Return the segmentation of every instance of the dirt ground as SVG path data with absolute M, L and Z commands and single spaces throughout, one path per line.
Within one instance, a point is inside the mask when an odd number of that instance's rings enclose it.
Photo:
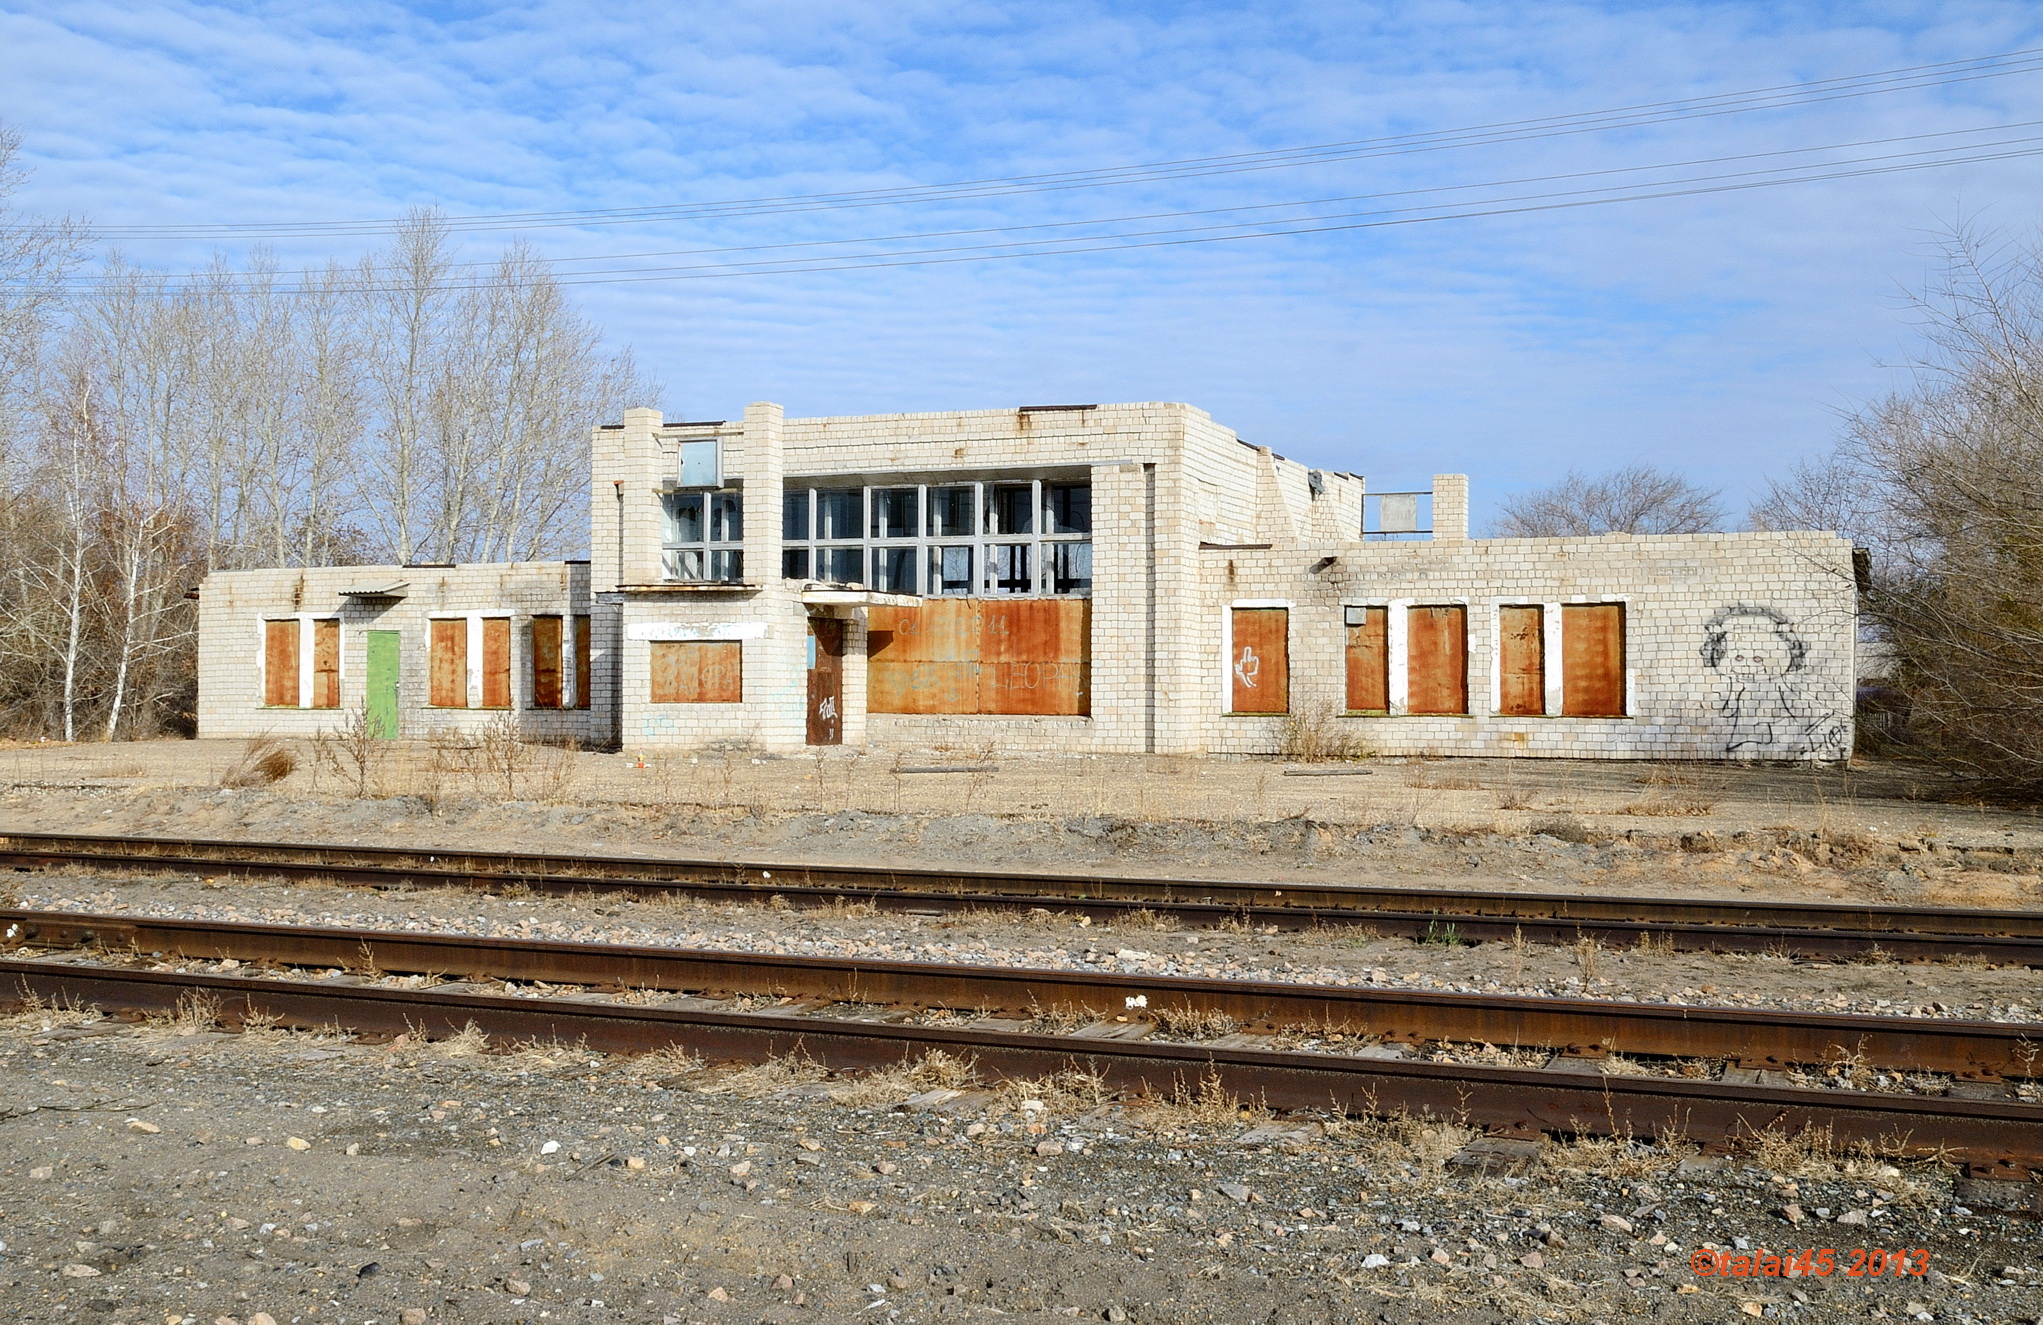
M 2043 906 L 2043 814 L 1927 799 L 1944 787 L 1923 772 L 1889 764 L 1833 769 L 1543 761 L 1372 761 L 1342 766 L 1169 758 L 1001 757 L 938 751 L 922 761 L 833 750 L 814 758 L 766 758 L 740 750 L 702 755 L 590 754 L 523 746 L 515 766 L 482 753 L 407 742 L 379 743 L 366 769 L 301 742 L 284 746 L 294 770 L 272 784 L 247 771 L 247 743 L 204 741 L 0 748 L 0 829 L 118 832 L 756 859 L 875 862 L 1481 887 L 1891 901 L 2000 907 Z
M 833 1085 L 795 1063 L 728 1073 L 666 1055 L 618 1061 L 559 1046 L 483 1055 L 474 1044 L 359 1046 L 320 1036 L 208 1031 L 203 1014 L 140 1029 L 33 1011 L 1 1028 L 0 1295 L 12 1320 L 136 1325 L 660 1322 L 925 1321 L 980 1318 L 1157 1322 L 1449 1322 L 1798 1319 L 2030 1320 L 2043 1308 L 2036 1223 L 1964 1206 L 1939 1168 L 1832 1156 L 1770 1138 L 1731 1162 L 1610 1144 L 1548 1145 L 1530 1172 L 1512 1176 L 1460 1172 L 1446 1162 L 1471 1135 L 1446 1121 L 1267 1120 L 1218 1099 L 1124 1108 L 1071 1078 L 974 1091 L 958 1063 Z M 1830 1275 L 1729 1279 L 1692 1273 L 1695 1252 L 1839 1250 Z M 1927 1252 L 1922 1276 L 1847 1276 L 1853 1249 Z
M 140 1028 L 34 1008 L 0 1027 L 0 1301 L 13 1320 L 147 1325 L 895 1321 L 986 1317 L 1192 1322 L 1852 1319 L 2029 1320 L 2043 1316 L 2043 1257 L 2036 1220 L 1965 1204 L 1947 1166 L 1830 1153 L 1819 1138 L 1762 1137 L 1730 1162 L 1643 1146 L 1548 1143 L 1530 1172 L 1483 1174 L 1447 1163 L 1471 1135 L 1448 1120 L 1266 1119 L 1217 1098 L 1164 1104 L 1101 1100 L 1083 1080 L 990 1084 L 949 1062 L 879 1080 L 826 1081 L 800 1063 L 731 1071 L 677 1059 L 609 1059 L 567 1046 L 359 1045 L 308 1035 L 218 1033 L 204 1013 Z M 249 777 L 241 741 L 0 749 L 0 828 L 704 857 L 879 861 L 1272 879 L 2043 906 L 2043 825 L 2034 814 L 1939 803 L 1925 777 L 1890 766 L 1839 770 L 1384 761 L 1337 769 L 1239 761 L 1019 759 L 938 750 L 925 763 L 837 752 L 818 760 L 524 752 L 510 769 L 446 747 L 395 745 L 365 772 L 299 744 L 284 778 Z M 1975 966 L 1797 963 L 1772 957 L 1417 943 L 1335 931 L 1297 935 L 774 911 L 753 907 L 500 898 L 57 872 L 12 877 L 21 904 L 793 951 L 1949 1016 L 2035 1019 L 2035 974 Z M 1828 1248 L 1843 1252 L 1833 1275 L 1737 1279 L 1693 1275 L 1693 1253 Z M 1854 1247 L 1927 1251 L 1923 1276 L 1847 1276 Z

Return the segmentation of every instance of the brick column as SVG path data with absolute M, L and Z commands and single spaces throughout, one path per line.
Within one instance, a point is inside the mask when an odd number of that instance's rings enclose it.
M 1469 536 L 1468 477 L 1461 474 L 1435 474 L 1433 478 L 1433 539 L 1437 542 L 1464 542 Z

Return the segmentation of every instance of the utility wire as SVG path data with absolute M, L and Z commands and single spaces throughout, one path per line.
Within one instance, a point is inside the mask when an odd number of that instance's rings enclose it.
M 481 214 L 444 218 L 450 231 L 518 230 L 776 215 L 793 212 L 926 203 L 1213 176 L 1526 141 L 1806 105 L 2043 71 L 2043 47 L 1994 55 L 1701 97 L 1475 126 L 1219 156 L 928 185 L 748 199 L 690 202 L 663 206 Z M 401 221 L 388 219 L 254 223 L 207 223 L 106 227 L 98 233 L 112 239 L 206 239 L 327 237 L 386 233 Z
M 1054 255 L 1227 239 L 1260 238 L 1634 201 L 1813 182 L 2025 157 L 2043 152 L 2043 135 L 2016 136 L 1988 142 L 1946 143 L 1831 162 L 1772 165 L 1746 170 L 1467 200 L 1434 202 L 1341 213 L 1280 216 L 1103 234 L 1065 235 L 854 254 L 832 252 L 799 257 L 798 251 L 938 241 L 1210 218 L 1246 212 L 1293 211 L 1359 202 L 1386 202 L 1539 185 L 1575 183 L 1628 175 L 1760 162 L 1812 153 L 1912 144 L 2038 127 L 2043 120 L 2018 124 L 1673 162 L 1310 200 L 1021 225 L 869 237 L 590 256 L 568 262 L 627 261 L 637 258 L 775 254 L 755 261 L 721 261 L 659 267 L 624 267 L 555 273 L 561 284 L 600 284 L 837 270 Z M 441 288 L 484 289 L 510 284 L 491 279 L 489 263 L 463 263 L 449 268 L 461 272 Z M 279 293 L 307 293 L 323 272 L 271 272 L 263 287 Z M 258 283 L 239 273 L 223 283 L 207 272 L 208 288 L 251 288 Z M 175 293 L 178 281 L 198 278 L 149 275 L 148 283 L 163 293 Z M 350 281 L 350 288 L 382 290 L 396 287 Z M 276 285 L 276 276 L 299 278 Z

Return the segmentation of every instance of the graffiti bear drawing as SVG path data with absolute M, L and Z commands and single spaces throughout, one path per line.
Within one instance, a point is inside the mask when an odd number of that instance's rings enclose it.
M 1727 729 L 1723 756 L 1735 759 L 1840 759 L 1848 752 L 1848 723 L 1809 695 L 1806 643 L 1785 613 L 1767 606 L 1739 604 L 1721 609 L 1706 623 L 1702 651 L 1703 662 L 1719 677 L 1715 705 Z

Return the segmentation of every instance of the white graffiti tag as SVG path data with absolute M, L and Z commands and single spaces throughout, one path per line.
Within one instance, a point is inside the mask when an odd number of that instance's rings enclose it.
M 824 698 L 818 706 L 817 715 L 820 719 L 827 720 L 833 719 L 837 716 L 836 701 L 834 696 Z
M 1234 673 L 1245 688 L 1256 688 L 1260 671 L 1260 660 L 1254 652 L 1251 646 L 1244 645 L 1241 650 L 1241 655 L 1234 665 Z

